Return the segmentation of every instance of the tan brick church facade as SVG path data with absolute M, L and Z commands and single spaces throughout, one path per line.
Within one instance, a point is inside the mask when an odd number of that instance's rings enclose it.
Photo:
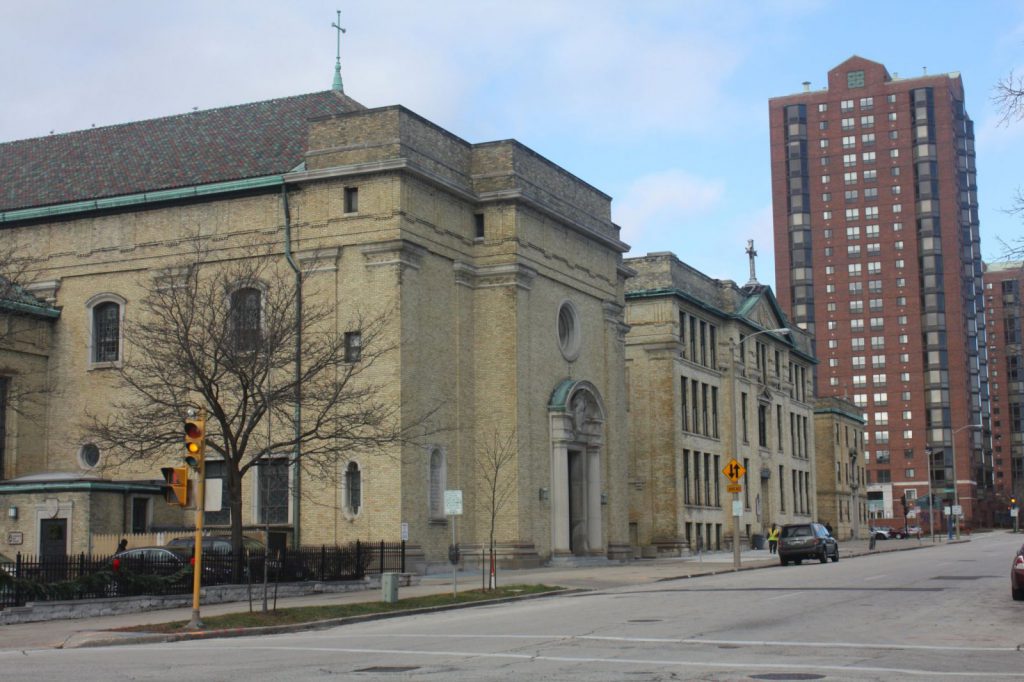
M 102 414 L 115 400 L 112 370 L 132 357 L 117 331 L 138 312 L 142 286 L 167 272 L 197 241 L 225 263 L 244 255 L 243 245 L 258 243 L 285 264 L 286 201 L 292 250 L 309 284 L 308 294 L 336 308 L 339 332 L 354 310 L 394 309 L 393 352 L 374 370 L 379 381 L 409 411 L 436 405 L 436 436 L 382 457 L 339 452 L 338 467 L 357 466 L 361 491 L 357 509 L 346 504 L 345 490 L 298 467 L 289 467 L 288 486 L 302 485 L 302 499 L 282 491 L 275 531 L 308 545 L 397 538 L 403 525 L 429 561 L 441 561 L 453 533 L 440 498 L 444 490 L 463 490 L 465 512 L 456 522 L 457 540 L 471 551 L 486 542 L 488 530 L 477 458 L 491 434 L 514 434 L 515 459 L 505 473 L 515 491 L 498 517 L 497 541 L 505 562 L 527 564 L 570 555 L 624 557 L 629 553 L 624 348 L 624 245 L 610 217 L 610 198 L 514 140 L 472 145 L 400 106 L 367 109 L 337 91 L 308 95 L 0 144 L 0 231 L 17 253 L 35 258 L 26 287 L 40 300 L 35 310 L 3 310 L 3 314 L 39 327 L 30 344 L 4 344 L 2 373 L 13 388 L 42 371 L 53 389 L 42 404 L 7 417 L 0 484 L 1 516 L 0 552 L 88 551 L 92 532 L 121 532 L 179 522 L 160 496 L 158 469 L 173 463 L 176 451 L 146 466 L 112 471 L 81 425 L 84 413 Z M 259 499 L 254 472 L 242 491 L 244 523 L 255 524 L 269 499 Z

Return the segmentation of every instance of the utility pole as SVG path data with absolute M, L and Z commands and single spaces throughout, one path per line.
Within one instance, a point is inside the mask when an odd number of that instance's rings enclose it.
M 957 469 L 956 446 L 955 439 L 957 434 L 961 431 L 967 429 L 973 430 L 982 428 L 979 424 L 967 424 L 957 429 L 952 432 L 951 446 L 953 473 L 953 507 L 951 510 L 955 526 L 955 532 L 956 540 L 960 540 L 961 536 L 960 521 L 960 517 L 962 512 L 958 492 L 958 480 Z

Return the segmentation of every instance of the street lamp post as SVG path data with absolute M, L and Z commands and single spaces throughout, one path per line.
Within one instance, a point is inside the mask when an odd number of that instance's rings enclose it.
M 927 457 L 928 495 L 928 520 L 929 532 L 933 544 L 936 540 L 934 530 L 934 519 L 933 515 L 934 507 L 932 480 L 932 470 L 934 462 L 933 457 L 935 452 L 930 448 L 926 448 L 925 452 Z
M 968 424 L 957 429 L 952 432 L 951 449 L 953 468 L 953 508 L 951 511 L 954 518 L 956 540 L 960 541 L 961 536 L 960 527 L 960 515 L 955 512 L 960 505 L 958 491 L 958 483 L 956 449 L 955 439 L 957 434 L 961 431 L 968 429 L 973 430 L 982 428 L 980 424 Z
M 740 502 L 739 492 L 734 492 L 732 501 L 733 523 L 733 563 L 734 569 L 738 570 L 741 565 L 740 542 L 740 523 L 742 512 L 742 506 Z M 762 334 L 770 333 L 780 335 L 789 335 L 792 331 L 788 328 L 778 328 L 760 330 L 742 338 L 743 343 L 750 339 Z M 737 441 L 735 432 L 735 425 L 734 428 L 734 448 Z M 734 383 L 736 376 L 734 371 L 733 376 Z M 767 366 L 762 370 L 767 371 Z M 745 346 L 741 346 L 741 352 Z M 737 421 L 734 419 L 734 426 Z M 746 358 L 741 358 L 744 362 Z

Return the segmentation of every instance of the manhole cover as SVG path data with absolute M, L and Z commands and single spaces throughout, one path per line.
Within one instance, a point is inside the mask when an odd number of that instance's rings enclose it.
M 418 669 L 420 666 L 374 666 L 366 668 L 353 671 L 355 672 L 384 673 L 399 673 L 412 671 Z
M 815 680 L 824 679 L 825 675 L 809 673 L 766 673 L 764 674 L 752 675 L 750 679 L 765 680 L 795 681 L 798 680 Z

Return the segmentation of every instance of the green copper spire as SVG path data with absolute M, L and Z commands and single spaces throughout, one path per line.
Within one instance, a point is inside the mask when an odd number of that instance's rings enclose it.
M 337 12 L 337 23 L 332 23 L 332 27 L 337 30 L 337 43 L 336 62 L 332 90 L 340 92 L 343 92 L 343 84 L 341 75 L 340 54 L 340 40 L 341 34 L 347 31 L 340 26 L 340 9 Z

